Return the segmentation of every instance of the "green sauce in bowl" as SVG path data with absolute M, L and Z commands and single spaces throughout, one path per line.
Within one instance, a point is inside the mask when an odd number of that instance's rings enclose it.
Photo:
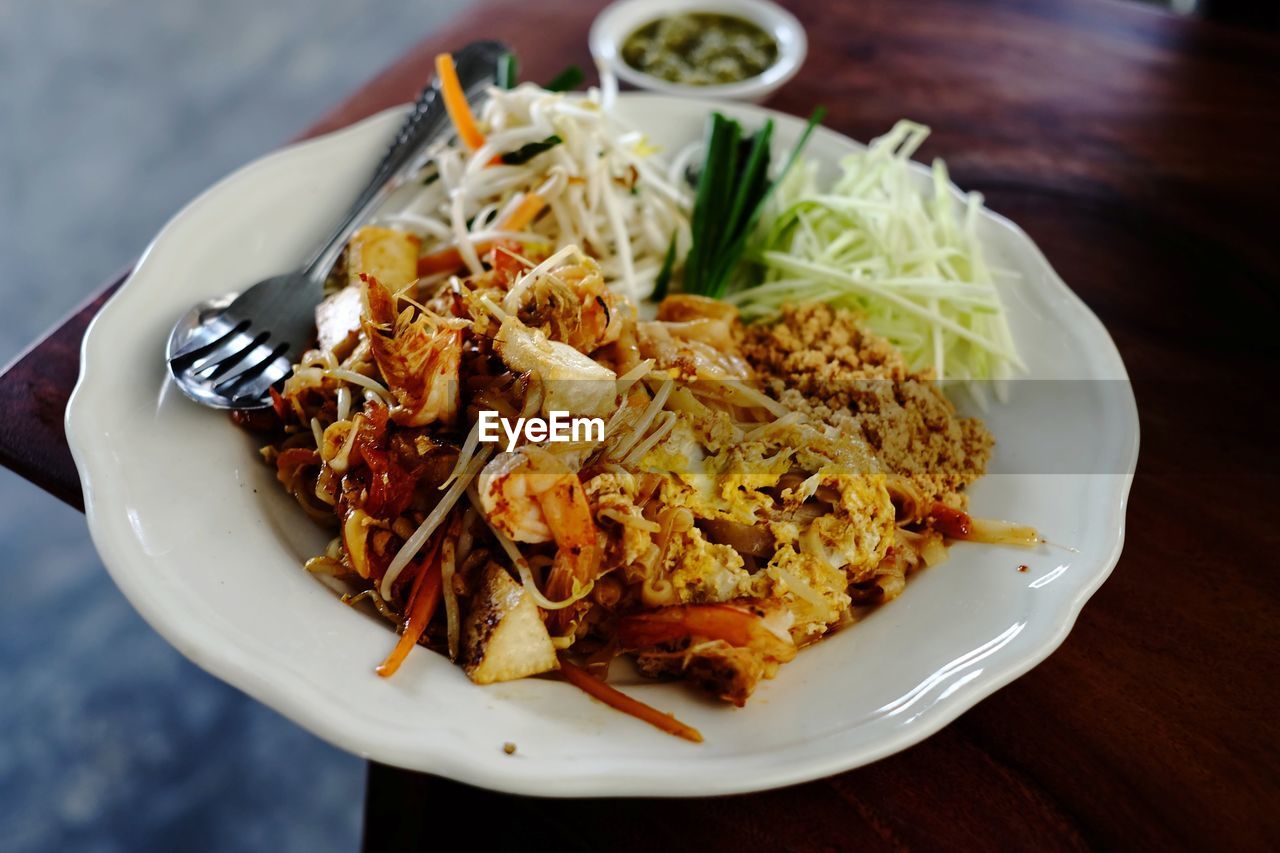
M 657 19 L 638 28 L 625 39 L 621 51 L 622 58 L 630 67 L 656 78 L 683 85 L 710 86 L 735 83 L 757 76 L 769 68 L 778 59 L 778 44 L 772 35 L 753 22 L 736 16 L 712 13 L 687 13 Z

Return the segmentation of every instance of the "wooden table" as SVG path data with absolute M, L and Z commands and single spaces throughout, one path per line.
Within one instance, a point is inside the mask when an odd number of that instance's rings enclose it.
M 710 800 L 547 801 L 493 794 L 432 777 L 371 765 L 366 803 L 367 847 L 422 848 L 448 827 L 470 827 L 478 839 L 564 848 L 830 849 L 935 846 L 1076 848 L 1097 845 L 1276 847 L 1280 842 L 1280 757 L 1276 728 L 1280 691 L 1277 489 L 1277 284 L 1280 280 L 1280 40 L 1104 0 L 866 0 L 789 2 L 808 28 L 812 51 L 804 70 L 771 104 L 796 115 L 827 104 L 829 126 L 866 140 L 908 115 L 936 131 L 921 156 L 945 156 L 959 185 L 984 192 L 991 207 L 1019 222 L 1110 329 L 1134 378 L 1144 433 L 1124 556 L 1058 653 L 921 745 L 857 771 L 782 791 Z M 420 45 L 308 131 L 328 131 L 408 98 L 429 78 L 432 54 L 483 35 L 517 46 L 526 76 L 546 80 L 570 61 L 589 67 L 585 34 L 599 3 L 490 1 Z M 118 279 L 12 366 L 0 381 L 0 461 L 71 504 L 82 502 L 61 426 L 83 331 Z

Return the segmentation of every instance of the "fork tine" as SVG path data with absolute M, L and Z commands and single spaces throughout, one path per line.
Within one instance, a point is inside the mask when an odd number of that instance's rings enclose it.
M 233 401 L 237 406 L 248 407 L 253 404 L 265 405 L 264 397 L 270 387 L 279 386 L 291 372 L 292 364 L 286 356 L 281 356 L 270 362 L 260 375 L 240 388 Z
M 218 317 L 217 322 L 226 326 L 226 331 L 219 334 L 216 330 L 210 334 L 217 335 L 211 341 L 208 334 L 196 334 L 185 344 L 183 348 L 172 356 L 169 360 L 174 370 L 180 372 L 189 369 L 198 361 L 204 360 L 218 350 L 223 348 L 238 335 L 248 329 L 250 324 L 249 320 L 243 320 L 233 325 L 223 317 Z M 202 333 L 210 326 L 206 326 L 197 331 Z M 212 326 L 215 321 L 211 320 L 209 325 Z
M 251 382 L 262 374 L 278 359 L 288 351 L 288 343 L 279 343 L 262 357 L 252 360 L 249 366 L 232 376 L 227 377 L 214 386 L 213 390 L 217 393 L 227 397 L 238 397 L 244 395 L 236 390 L 246 383 Z M 265 347 L 257 345 L 253 354 L 258 356 Z
M 212 358 L 200 366 L 191 369 L 191 374 L 207 382 L 212 383 L 224 377 L 252 356 L 265 342 L 270 336 L 269 332 L 263 331 L 250 339 L 247 332 L 241 333 L 238 340 L 244 342 L 228 355 L 215 362 Z
M 248 330 L 244 329 L 227 336 L 222 337 L 214 348 L 193 359 L 189 358 L 182 362 L 184 366 L 179 372 L 194 379 L 199 380 L 223 363 L 228 363 L 228 367 L 234 367 L 236 359 L 244 353 L 253 343 L 253 338 L 249 335 Z

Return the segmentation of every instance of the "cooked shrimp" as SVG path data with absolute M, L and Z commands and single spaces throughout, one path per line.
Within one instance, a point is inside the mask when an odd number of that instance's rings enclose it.
M 597 541 L 597 529 L 579 476 L 562 460 L 544 448 L 525 446 L 514 452 L 500 454 L 483 469 L 478 480 L 480 501 L 487 518 L 495 527 L 514 540 L 532 543 L 555 541 L 557 550 L 546 584 L 545 595 L 554 600 L 566 599 L 595 580 L 600 562 L 600 548 Z M 565 611 L 556 611 L 553 616 L 559 617 Z
M 571 245 L 516 279 L 503 301 L 503 309 L 517 314 L 526 325 L 541 330 L 553 340 L 563 342 L 586 354 L 617 340 L 623 328 L 626 308 L 624 299 L 606 288 L 598 263 Z
M 364 277 L 369 319 L 363 326 L 372 354 L 397 403 L 390 413 L 396 423 L 407 426 L 424 426 L 438 421 L 449 425 L 456 420 L 459 406 L 459 377 L 463 322 L 445 318 L 409 307 L 397 315 L 395 298 L 373 277 Z
M 499 454 L 485 466 L 478 476 L 478 490 L 482 505 L 489 522 L 516 542 L 537 543 L 552 541 L 553 535 L 539 501 L 539 494 L 550 489 L 556 482 L 557 475 L 532 471 L 528 453 L 523 450 Z
M 568 329 L 565 342 L 585 352 L 591 352 L 600 347 L 618 340 L 624 321 L 624 312 L 628 309 L 622 297 L 606 288 L 603 277 L 595 261 L 580 254 L 579 261 L 556 269 L 554 274 L 569 285 L 577 297 L 579 307 L 577 327 Z
M 766 658 L 781 662 L 789 661 L 796 655 L 796 648 L 789 632 L 790 618 L 784 610 L 767 609 L 754 602 L 743 602 L 738 604 L 695 604 L 675 605 L 629 615 L 619 621 L 617 636 L 621 648 L 629 650 L 643 649 L 682 639 L 721 640 L 734 647 L 751 649 Z

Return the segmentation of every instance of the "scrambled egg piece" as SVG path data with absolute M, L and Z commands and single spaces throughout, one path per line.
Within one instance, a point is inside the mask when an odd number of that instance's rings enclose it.
M 417 264 L 421 242 L 419 237 L 389 228 L 367 226 L 359 229 L 350 238 L 347 245 L 347 256 L 348 284 L 359 289 L 362 274 L 375 278 L 393 293 L 418 280 Z
M 793 452 L 789 447 L 770 452 L 771 448 L 758 441 L 734 445 L 722 451 L 714 457 L 708 467 L 716 480 L 719 499 L 730 515 L 737 519 L 753 522 L 774 505 L 773 497 L 762 490 L 776 487 L 781 479 L 793 466 Z
M 885 475 L 875 474 L 860 475 L 824 469 L 813 477 L 822 485 L 839 493 L 839 501 L 833 505 L 833 511 L 814 520 L 799 538 L 801 550 L 837 568 L 845 569 L 851 582 L 859 580 L 882 561 L 893 539 L 895 527 L 895 514 L 885 483 Z
M 792 637 L 798 645 L 817 639 L 839 620 L 852 602 L 847 590 L 849 582 L 845 572 L 814 556 L 798 552 L 790 546 L 784 546 L 776 552 L 766 568 L 753 579 L 753 586 L 757 592 L 757 597 L 772 597 L 780 600 L 796 619 L 791 629 Z
M 642 459 L 642 468 L 668 475 L 668 482 L 664 482 L 662 496 L 664 502 L 671 496 L 679 493 L 681 484 L 691 489 L 702 492 L 710 498 L 711 484 L 704 462 L 706 455 L 688 419 L 680 416 L 665 439 L 648 452 Z
M 791 633 L 797 644 L 817 639 L 842 618 L 851 603 L 849 584 L 874 576 L 895 537 L 895 514 L 884 476 L 863 444 L 829 428 L 819 429 L 803 424 L 784 424 L 747 437 L 735 427 L 730 433 L 718 419 L 682 415 L 669 437 L 644 458 L 644 467 L 664 473 L 660 496 L 663 504 L 688 509 L 696 520 L 729 521 L 758 528 L 765 524 L 773 539 L 771 555 L 758 557 L 760 568 L 750 570 L 736 548 L 709 540 L 698 527 L 674 535 L 661 569 L 672 586 L 676 599 L 684 603 L 724 602 L 745 598 L 777 600 L 795 617 Z
M 644 457 L 643 466 L 669 475 L 661 486 L 661 500 L 665 505 L 686 507 L 701 518 L 730 520 L 753 525 L 774 502 L 773 497 L 761 490 L 773 488 L 793 466 L 791 449 L 758 442 L 744 442 L 740 433 L 725 433 L 719 419 L 698 419 L 681 416 L 667 438 Z
M 743 596 L 753 577 L 746 571 L 743 559 L 733 547 L 709 542 L 697 527 L 681 533 L 674 534 L 664 561 L 664 567 L 681 603 L 717 603 L 724 602 Z
M 845 572 L 814 556 L 800 552 L 788 544 L 779 549 L 765 568 L 752 575 L 746 570 L 743 559 L 732 547 L 709 542 L 696 527 L 673 538 L 664 566 L 679 603 L 721 603 L 748 598 L 777 600 L 795 617 L 791 629 L 793 639 L 799 644 L 817 639 L 839 620 L 851 603 L 847 590 L 849 581 Z
M 619 558 L 616 562 L 624 565 L 633 563 L 646 553 L 652 542 L 650 534 L 642 524 L 627 524 L 616 519 L 622 517 L 644 522 L 641 510 L 635 503 L 636 486 L 634 477 L 623 469 L 617 471 L 599 474 L 587 481 L 583 486 L 597 524 L 616 523 L 621 532 L 621 546 Z

